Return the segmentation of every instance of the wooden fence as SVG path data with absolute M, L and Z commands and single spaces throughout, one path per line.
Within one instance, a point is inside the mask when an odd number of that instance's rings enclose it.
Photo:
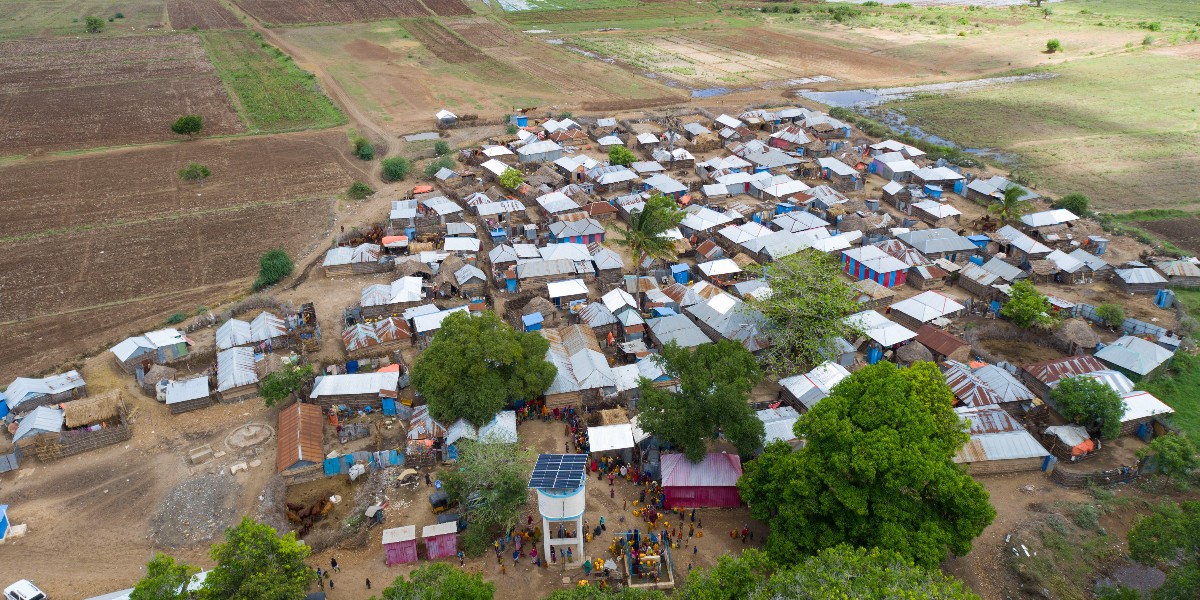
M 1065 487 L 1076 488 L 1082 488 L 1094 486 L 1102 487 L 1131 482 L 1141 477 L 1141 468 L 1139 467 L 1123 468 L 1087 473 L 1075 473 L 1056 468 L 1048 474 L 1051 480 Z

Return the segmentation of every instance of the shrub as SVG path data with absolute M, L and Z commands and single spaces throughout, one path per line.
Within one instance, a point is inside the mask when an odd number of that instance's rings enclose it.
M 558 120 L 568 119 L 572 117 L 573 113 L 569 111 L 565 111 L 560 113 L 554 117 Z
M 514 135 L 517 133 L 518 129 L 517 125 L 513 124 L 508 124 L 506 127 L 506 134 L 510 135 Z
M 179 178 L 189 181 L 199 181 L 203 184 L 203 180 L 212 175 L 211 171 L 204 165 L 198 163 L 192 162 L 178 172 Z
M 375 151 L 373 146 L 368 139 L 363 136 L 356 136 L 352 140 L 355 155 L 361 160 L 368 161 L 374 158 Z
M 906 9 L 912 8 L 912 4 L 905 2 L 901 2 L 903 3 L 898 3 L 894 5 L 895 8 L 899 8 Z
M 383 178 L 387 181 L 392 182 L 404 180 L 410 172 L 411 166 L 409 161 L 402 157 L 393 157 L 382 160 Z
M 1124 309 L 1120 304 L 1112 303 L 1104 303 L 1096 307 L 1095 312 L 1097 317 L 1101 319 L 1103 323 L 1112 328 L 1118 327 L 1122 324 L 1126 317 Z
M 374 193 L 374 190 L 368 185 L 360 181 L 355 181 L 349 188 L 347 192 L 348 197 L 354 200 L 362 200 Z
M 186 135 L 193 137 L 201 131 L 203 127 L 203 118 L 198 115 L 190 114 L 179 117 L 171 126 L 172 132 L 181 135 Z
M 93 16 L 87 16 L 84 22 L 85 28 L 85 32 L 90 33 L 100 33 L 105 28 L 105 22 L 100 18 Z
M 440 140 L 435 143 L 434 148 L 435 154 L 439 156 L 445 156 L 449 154 L 451 150 L 449 144 L 444 141 Z
M 187 317 L 186 313 L 180 312 L 175 312 L 168 317 L 166 322 L 171 325 L 182 323 Z
M 122 12 L 118 12 L 113 16 L 117 19 L 124 19 L 125 17 Z
M 1072 516 L 1076 525 L 1085 530 L 1093 530 L 1099 528 L 1099 510 L 1093 504 L 1080 504 L 1075 508 Z
M 1051 39 L 1046 43 L 1047 52 L 1051 54 L 1063 51 L 1062 50 L 1062 45 L 1060 41 L 1056 39 Z
M 1090 202 L 1088 196 L 1078 193 L 1073 193 L 1065 196 L 1053 203 L 1052 207 L 1058 209 L 1066 209 L 1077 215 L 1082 216 L 1087 215 Z
M 440 170 L 444 168 L 453 170 L 454 164 L 453 159 L 444 156 L 428 163 L 423 172 L 426 177 L 432 179 Z
M 254 284 L 254 289 L 259 290 L 278 282 L 290 275 L 294 267 L 292 260 L 283 249 L 273 249 L 262 255 L 260 259 L 260 267 L 259 274 Z
M 1154 36 L 1149 35 L 1145 35 L 1142 42 L 1143 46 L 1149 46 L 1153 44 L 1155 40 Z
M 609 152 L 609 162 L 613 165 L 630 166 L 636 159 L 632 152 L 623 146 L 613 146 Z
M 1161 31 L 1162 27 L 1160 22 L 1140 22 L 1136 25 L 1140 28 L 1156 32 Z

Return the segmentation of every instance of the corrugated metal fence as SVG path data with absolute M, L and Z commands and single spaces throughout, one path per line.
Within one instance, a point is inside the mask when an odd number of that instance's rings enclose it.
M 342 474 L 347 474 L 353 465 L 361 463 L 366 464 L 370 470 L 405 464 L 405 458 L 403 454 L 394 449 L 385 451 L 371 452 L 363 451 L 324 460 L 324 471 L 326 477 Z
M 4 455 L 0 455 L 0 473 L 17 470 L 22 456 L 21 450 L 19 446 L 14 446 L 14 449 L 12 453 Z
M 1157 337 L 1164 335 L 1169 331 L 1162 327 L 1143 321 L 1131 318 L 1126 318 L 1120 328 L 1126 333 L 1133 335 L 1151 335 Z M 1103 324 L 1103 320 L 1096 315 L 1095 306 L 1087 304 L 1077 304 L 1080 316 L 1090 321 Z

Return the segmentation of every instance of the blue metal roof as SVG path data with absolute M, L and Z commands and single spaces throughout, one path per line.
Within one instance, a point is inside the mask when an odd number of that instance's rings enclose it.
M 542 323 L 544 319 L 543 315 L 539 312 L 535 312 L 528 315 L 523 315 L 522 320 L 523 324 L 527 326 Z

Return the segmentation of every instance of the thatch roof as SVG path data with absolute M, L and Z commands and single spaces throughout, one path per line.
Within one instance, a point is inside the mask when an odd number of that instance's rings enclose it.
M 630 422 L 627 411 L 622 408 L 616 408 L 599 411 L 599 425 L 612 425 L 628 423 Z
M 435 251 L 435 242 L 411 242 L 409 245 L 409 253 L 416 253 L 430 251 Z
M 910 365 L 916 362 L 930 362 L 934 360 L 932 353 L 929 349 L 922 344 L 918 343 L 910 343 L 901 347 L 897 350 L 895 355 L 897 363 L 904 366 Z
M 739 253 L 732 258 L 733 262 L 743 269 L 751 265 L 756 265 L 757 263 L 752 258 L 747 255 L 743 253 Z
M 454 275 L 460 269 L 465 266 L 465 262 L 458 256 L 452 254 L 445 259 L 441 264 L 440 269 L 434 280 L 439 285 L 446 286 L 457 287 L 457 280 Z
M 432 277 L 432 270 L 429 264 L 422 262 L 414 257 L 407 260 L 398 261 L 395 270 L 396 277 L 419 276 Z
M 1095 348 L 1100 341 L 1098 336 L 1090 325 L 1085 320 L 1078 318 L 1066 319 L 1053 333 L 1054 338 L 1063 342 L 1076 344 L 1082 348 Z
M 1042 259 L 1036 260 L 1030 261 L 1030 263 L 1032 274 L 1040 276 L 1049 276 L 1058 271 L 1057 264 L 1050 260 Z
M 866 232 L 871 228 L 866 219 L 856 214 L 848 214 L 841 219 L 837 225 L 838 230 L 844 232 L 853 231 Z M 831 214 L 834 208 L 841 208 L 836 206 L 830 209 Z
M 100 422 L 116 416 L 124 407 L 122 392 L 118 389 L 97 395 L 64 403 L 62 407 L 64 419 L 64 425 L 69 429 Z
M 145 374 L 143 380 L 143 387 L 149 389 L 153 389 L 159 381 L 173 379 L 178 371 L 170 366 L 154 364 Z

